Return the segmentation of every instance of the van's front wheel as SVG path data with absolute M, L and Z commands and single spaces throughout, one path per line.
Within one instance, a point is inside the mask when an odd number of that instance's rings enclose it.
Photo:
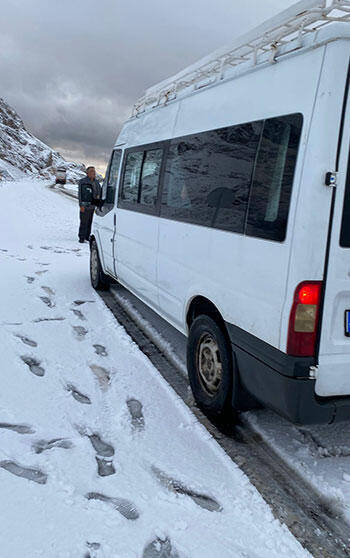
M 96 241 L 92 240 L 90 244 L 90 278 L 92 286 L 96 290 L 104 290 L 108 289 L 110 282 L 108 277 L 103 271 L 101 264 L 97 246 Z
M 194 320 L 190 329 L 187 348 L 187 366 L 191 388 L 195 399 L 198 405 L 206 414 L 215 418 L 222 417 L 227 414 L 235 415 L 232 406 L 232 396 L 234 377 L 232 353 L 231 345 L 217 323 L 210 316 L 202 315 Z

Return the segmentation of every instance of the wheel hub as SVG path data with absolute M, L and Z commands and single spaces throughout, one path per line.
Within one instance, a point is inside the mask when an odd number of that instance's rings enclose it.
M 211 396 L 213 396 L 218 392 L 222 378 L 222 366 L 218 344 L 214 338 L 209 333 L 202 336 L 199 342 L 198 358 L 197 367 L 201 383 L 206 392 Z

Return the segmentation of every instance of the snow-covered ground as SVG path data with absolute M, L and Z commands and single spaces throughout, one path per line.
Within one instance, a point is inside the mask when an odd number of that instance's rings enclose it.
M 267 409 L 246 414 L 247 419 L 256 431 L 260 433 L 263 437 L 290 465 L 300 473 L 328 503 L 350 523 L 350 430 L 348 422 L 331 425 L 301 426 L 295 426 Z
M 317 491 L 324 500 L 326 504 L 335 510 L 337 514 L 343 515 L 345 520 L 350 524 L 350 431 L 348 422 L 329 425 L 296 426 L 266 408 L 245 413 L 240 417 L 248 422 L 253 429 L 294 469 Z M 154 342 L 161 351 L 166 351 L 168 356 L 183 375 L 187 377 L 186 362 L 186 339 L 134 296 L 119 285 L 111 287 L 117 301 L 134 319 Z
M 269 508 L 249 481 L 229 459 L 130 339 L 91 288 L 88 275 L 88 246 L 77 244 L 78 213 L 76 204 L 46 188 L 41 181 L 1 183 L 0 260 L 1 387 L 0 392 L 0 555 L 9 558 L 59 557 L 138 558 L 142 557 L 254 558 L 307 557 L 307 553 L 284 527 L 274 519 Z

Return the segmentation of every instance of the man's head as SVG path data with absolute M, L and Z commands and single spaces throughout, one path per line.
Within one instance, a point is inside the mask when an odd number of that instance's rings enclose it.
M 90 180 L 94 180 L 96 178 L 96 174 L 95 167 L 91 166 L 89 166 L 88 168 L 87 166 L 86 172 L 87 176 Z

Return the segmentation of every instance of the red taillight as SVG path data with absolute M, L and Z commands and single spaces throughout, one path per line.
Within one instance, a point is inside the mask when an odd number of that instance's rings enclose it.
M 288 336 L 287 349 L 288 354 L 294 356 L 308 356 L 310 357 L 315 355 L 315 350 L 320 303 L 322 283 L 321 281 L 308 281 L 299 284 L 296 289 L 290 315 Z
M 319 301 L 321 283 L 302 283 L 297 289 L 298 302 L 302 304 L 306 304 L 317 305 Z

